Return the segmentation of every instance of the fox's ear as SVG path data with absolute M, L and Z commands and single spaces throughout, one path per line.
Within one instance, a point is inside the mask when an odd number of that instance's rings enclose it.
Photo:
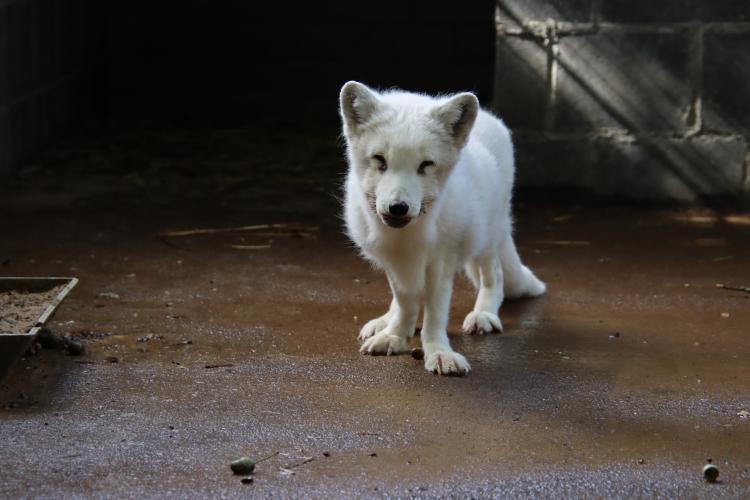
M 354 81 L 349 81 L 342 88 L 340 94 L 340 111 L 345 127 L 345 131 L 346 135 L 358 133 L 372 118 L 377 112 L 381 104 L 377 93 L 361 83 Z
M 475 122 L 479 109 L 479 104 L 475 95 L 471 93 L 462 93 L 454 96 L 444 103 L 432 110 L 433 117 L 443 124 L 447 129 L 454 141 L 455 146 L 460 149 L 464 146 L 471 130 Z

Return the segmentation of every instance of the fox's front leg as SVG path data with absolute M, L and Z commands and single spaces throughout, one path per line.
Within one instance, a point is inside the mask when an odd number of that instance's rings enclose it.
M 455 272 L 448 266 L 441 264 L 433 264 L 427 268 L 424 320 L 421 335 L 422 344 L 424 352 L 425 367 L 428 371 L 442 375 L 465 375 L 472 369 L 465 357 L 453 350 L 450 345 L 446 331 L 449 313 L 453 282 Z
M 393 298 L 388 311 L 384 314 L 367 322 L 362 328 L 359 333 L 358 338 L 360 342 L 364 342 L 376 334 L 385 329 L 394 313 L 399 308 L 395 298 Z
M 360 339 L 364 340 L 359 352 L 366 354 L 383 354 L 390 355 L 408 351 L 408 339 L 413 335 L 419 310 L 419 293 L 415 290 L 406 290 L 400 287 L 389 276 L 393 297 L 388 313 L 368 323 L 360 334 Z M 369 335 L 363 339 L 363 334 L 366 330 Z M 375 330 L 381 325 L 381 330 Z

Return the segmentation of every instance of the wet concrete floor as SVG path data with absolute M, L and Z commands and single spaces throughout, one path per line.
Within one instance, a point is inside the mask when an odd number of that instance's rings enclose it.
M 466 378 L 440 378 L 409 356 L 369 357 L 359 355 L 356 334 L 365 321 L 384 312 L 389 300 L 385 278 L 362 262 L 341 232 L 335 196 L 343 165 L 336 142 L 310 143 L 300 158 L 278 138 L 278 163 L 245 165 L 242 131 L 224 131 L 202 162 L 223 161 L 210 175 L 170 151 L 170 144 L 203 141 L 203 135 L 159 130 L 155 148 L 138 149 L 150 138 L 88 142 L 80 138 L 37 162 L 0 188 L 0 275 L 77 276 L 81 281 L 48 325 L 53 332 L 82 338 L 88 353 L 78 358 L 50 349 L 24 358 L 0 387 L 0 497 L 412 497 L 750 497 L 750 317 L 750 294 L 715 288 L 716 283 L 750 286 L 750 215 L 699 210 L 639 208 L 522 200 L 517 209 L 517 236 L 522 257 L 549 286 L 548 296 L 503 305 L 504 334 L 479 337 L 460 334 L 460 325 L 473 300 L 470 284 L 458 280 L 449 328 L 455 348 L 467 356 L 474 370 Z M 301 235 L 277 229 L 163 238 L 155 236 L 162 231 L 292 222 L 320 227 Z M 228 462 L 242 455 L 260 456 L 280 454 L 258 465 L 250 485 L 229 471 Z M 709 457 L 720 469 L 719 484 L 705 484 L 700 470 Z M 305 169 L 317 163 L 330 165 L 316 172 Z

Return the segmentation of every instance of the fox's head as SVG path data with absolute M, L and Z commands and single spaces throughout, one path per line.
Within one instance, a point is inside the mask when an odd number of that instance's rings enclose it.
M 461 93 L 451 97 L 436 99 L 421 95 L 398 92 L 379 93 L 358 82 L 350 81 L 343 86 L 340 95 L 340 109 L 348 150 L 350 165 L 367 200 L 369 209 L 390 227 L 401 228 L 430 209 L 439 197 L 475 122 L 479 108 L 478 100 L 472 93 Z

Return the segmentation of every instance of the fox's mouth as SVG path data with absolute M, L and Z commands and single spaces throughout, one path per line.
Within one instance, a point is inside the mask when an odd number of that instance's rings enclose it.
M 395 216 L 388 214 L 380 214 L 381 218 L 385 224 L 393 228 L 401 228 L 407 225 L 413 218 L 406 216 L 398 217 L 400 216 Z

